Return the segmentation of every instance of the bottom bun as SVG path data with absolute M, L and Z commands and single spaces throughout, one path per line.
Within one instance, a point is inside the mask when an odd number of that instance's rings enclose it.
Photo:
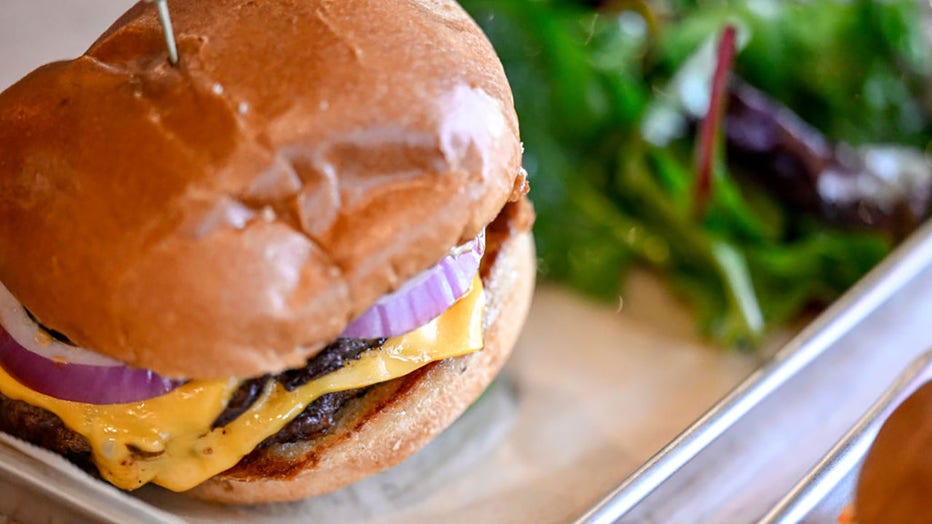
M 486 303 L 484 321 L 484 348 L 479 352 L 430 364 L 406 376 L 372 387 L 362 396 L 348 403 L 338 412 L 335 424 L 326 435 L 302 442 L 274 445 L 256 452 L 235 467 L 207 481 L 189 492 L 193 497 L 216 502 L 242 504 L 296 500 L 333 491 L 398 464 L 421 448 L 459 417 L 493 380 L 505 362 L 518 337 L 530 305 L 535 275 L 535 257 L 531 233 L 523 233 L 508 238 L 500 245 L 492 265 L 484 273 Z

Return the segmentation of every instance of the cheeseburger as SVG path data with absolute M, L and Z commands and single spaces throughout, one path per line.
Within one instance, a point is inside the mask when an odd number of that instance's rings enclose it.
M 530 303 L 534 271 L 530 207 L 512 96 L 499 60 L 478 27 L 453 0 L 179 0 L 169 2 L 181 61 L 171 65 L 154 5 L 141 2 L 129 10 L 78 59 L 43 66 L 0 94 L 0 429 L 61 454 L 120 488 L 130 490 L 151 483 L 213 501 L 245 503 L 290 500 L 326 492 L 398 464 L 450 424 L 494 378 L 514 344 Z

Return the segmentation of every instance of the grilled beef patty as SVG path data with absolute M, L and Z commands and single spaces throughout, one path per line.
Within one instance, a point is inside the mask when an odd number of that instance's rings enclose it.
M 19 400 L 12 399 L 0 394 L 0 430 L 32 443 L 60 454 L 84 469 L 96 472 L 91 460 L 91 449 L 84 437 L 66 427 L 57 415 Z M 227 425 L 247 410 L 259 397 L 269 381 L 277 381 L 290 391 L 325 374 L 338 370 L 347 363 L 357 359 L 364 352 L 381 346 L 385 339 L 338 339 L 308 361 L 304 368 L 289 370 L 277 376 L 265 376 L 244 381 L 232 396 L 226 408 L 213 423 L 214 428 Z M 326 433 L 332 424 L 336 413 L 348 401 L 364 393 L 364 388 L 327 394 L 316 400 L 279 432 L 263 441 L 259 447 L 310 439 Z

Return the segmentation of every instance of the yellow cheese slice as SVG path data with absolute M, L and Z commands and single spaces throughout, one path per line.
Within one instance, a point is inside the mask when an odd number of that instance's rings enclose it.
M 91 445 L 94 461 L 104 478 L 120 488 L 132 490 L 152 482 L 175 491 L 188 490 L 233 466 L 265 439 L 279 431 L 304 410 L 306 406 L 324 394 L 363 387 L 403 376 L 433 361 L 463 355 L 482 348 L 481 322 L 483 303 L 481 282 L 477 276 L 469 293 L 438 318 L 412 332 L 387 340 L 380 349 L 366 352 L 357 360 L 289 392 L 276 382 L 271 382 L 258 400 L 244 413 L 225 427 L 211 430 L 211 424 L 223 410 L 239 383 L 235 380 L 189 382 L 162 396 L 136 403 L 112 405 L 94 405 L 61 400 L 38 393 L 22 385 L 0 368 L 0 393 L 49 411 L 60 417 L 67 427 L 85 437 Z

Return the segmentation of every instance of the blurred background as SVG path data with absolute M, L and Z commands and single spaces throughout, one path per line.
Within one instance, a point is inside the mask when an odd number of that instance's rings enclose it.
M 624 288 L 628 268 L 640 265 L 659 275 L 694 311 L 699 333 L 727 347 L 755 348 L 776 327 L 831 302 L 881 259 L 893 245 L 929 215 L 932 185 L 929 77 L 931 68 L 925 4 L 914 0 L 711 1 L 693 0 L 462 0 L 499 50 L 514 90 L 539 219 L 536 231 L 544 278 L 567 283 L 590 296 L 613 302 Z

